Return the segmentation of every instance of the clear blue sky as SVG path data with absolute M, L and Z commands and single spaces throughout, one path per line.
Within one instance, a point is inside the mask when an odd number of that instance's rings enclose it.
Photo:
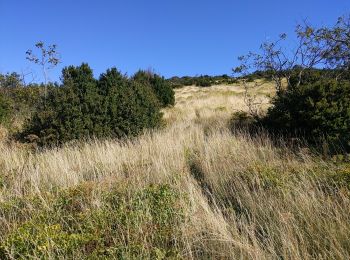
M 231 74 L 231 68 L 237 65 L 237 56 L 257 49 L 262 41 L 275 37 L 282 32 L 292 34 L 296 24 L 305 19 L 315 25 L 332 25 L 337 17 L 350 12 L 350 0 L 197 0 L 58 0 L 0 0 L 0 72 L 18 71 L 36 67 L 25 60 L 25 51 L 34 46 L 35 42 L 41 40 L 48 44 L 56 43 L 62 56 L 62 63 L 50 74 L 51 80 L 58 80 L 62 67 L 69 65 L 77 65 L 83 62 L 88 62 L 97 76 L 108 68 L 113 66 L 130 75 L 140 68 L 152 68 L 167 77 L 176 75 L 217 74 Z M 41 74 L 37 71 L 39 79 Z

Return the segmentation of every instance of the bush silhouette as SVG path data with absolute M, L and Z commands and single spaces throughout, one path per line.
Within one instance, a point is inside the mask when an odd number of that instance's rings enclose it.
M 175 101 L 175 94 L 173 89 L 172 88 L 170 83 L 162 77 L 152 72 L 145 71 L 139 70 L 133 77 L 134 81 L 141 83 L 141 84 L 150 86 L 151 88 L 154 92 L 163 107 L 169 106 L 170 105 L 174 105 Z
M 21 136 L 36 135 L 41 145 L 50 145 L 61 144 L 73 140 L 84 139 L 94 137 L 116 137 L 118 138 L 130 135 L 136 135 L 146 128 L 150 128 L 159 125 L 161 118 L 158 101 L 153 93 L 148 87 L 129 80 L 121 75 L 116 69 L 112 69 L 101 75 L 99 80 L 94 79 L 92 69 L 86 64 L 77 67 L 71 66 L 63 69 L 63 86 L 50 89 L 48 96 L 42 99 L 37 108 L 37 110 L 27 124 Z

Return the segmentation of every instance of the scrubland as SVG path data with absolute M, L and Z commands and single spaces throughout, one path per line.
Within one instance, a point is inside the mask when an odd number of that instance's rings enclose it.
M 0 146 L 0 259 L 11 259 L 173 259 L 350 259 L 350 165 L 343 158 L 341 162 L 313 154 L 306 146 L 292 144 L 286 140 L 273 141 L 269 135 L 262 131 L 254 136 L 244 129 L 229 127 L 233 112 L 246 109 L 243 99 L 244 91 L 241 86 L 214 86 L 209 88 L 187 87 L 176 89 L 176 106 L 164 110 L 164 127 L 127 140 L 92 140 L 85 142 L 67 144 L 59 148 L 34 151 L 28 147 L 8 141 L 4 132 Z M 263 103 L 264 110 L 269 106 L 267 94 L 272 94 L 272 87 L 268 84 L 255 91 Z

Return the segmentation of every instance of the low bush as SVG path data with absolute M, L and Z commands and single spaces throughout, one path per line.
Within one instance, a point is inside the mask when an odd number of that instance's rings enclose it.
M 212 82 L 210 78 L 211 77 L 204 76 L 202 76 L 200 77 L 195 80 L 196 84 L 196 86 L 204 87 L 208 87 L 212 86 L 213 83 Z
M 326 142 L 330 144 L 332 148 L 340 147 L 350 152 L 350 81 L 338 81 L 330 79 L 322 79 L 324 80 L 311 81 L 298 86 L 290 87 L 285 91 L 279 93 L 273 101 L 273 107 L 269 109 L 267 116 L 263 121 L 263 124 L 273 131 L 277 131 L 289 135 L 301 135 L 307 140 L 312 143 Z

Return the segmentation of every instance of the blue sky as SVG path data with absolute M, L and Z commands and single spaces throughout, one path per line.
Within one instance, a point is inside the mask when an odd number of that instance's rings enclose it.
M 93 1 L 89 0 L 0 0 L 0 72 L 34 70 L 39 81 L 41 77 L 40 72 L 36 67 L 25 60 L 25 51 L 33 47 L 36 42 L 40 40 L 48 44 L 56 43 L 62 58 L 62 63 L 50 73 L 51 80 L 58 80 L 62 67 L 69 65 L 78 65 L 82 62 L 88 62 L 97 76 L 108 68 L 113 66 L 130 75 L 140 68 L 152 68 L 157 72 L 167 77 L 188 75 L 207 74 L 211 75 L 231 73 L 231 68 L 237 65 L 237 56 L 257 49 L 262 41 L 275 37 L 282 32 L 292 34 L 297 23 L 305 19 L 315 25 L 333 25 L 337 17 L 350 12 L 350 0 L 344 0 L 236 0 L 147 0 L 98 0 Z

